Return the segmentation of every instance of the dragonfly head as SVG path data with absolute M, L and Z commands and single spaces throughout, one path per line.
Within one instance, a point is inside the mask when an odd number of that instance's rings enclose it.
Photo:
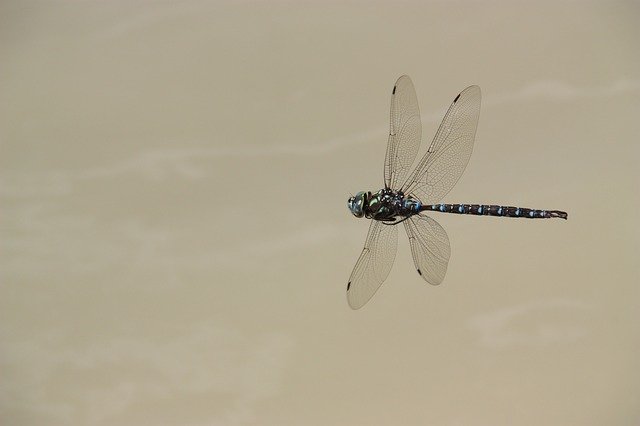
M 357 217 L 360 218 L 364 216 L 364 207 L 366 203 L 367 199 L 367 193 L 361 191 L 356 194 L 348 199 L 348 207 L 352 214 Z

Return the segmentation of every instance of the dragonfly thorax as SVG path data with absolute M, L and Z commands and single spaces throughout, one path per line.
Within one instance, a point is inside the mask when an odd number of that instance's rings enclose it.
M 415 199 L 410 196 L 406 196 L 400 191 L 394 191 L 388 188 L 384 188 L 375 193 L 367 192 L 359 192 L 354 196 L 350 197 L 348 201 L 348 207 L 354 216 L 383 221 L 393 221 L 399 217 L 406 217 L 418 213 L 421 207 L 420 201 Z

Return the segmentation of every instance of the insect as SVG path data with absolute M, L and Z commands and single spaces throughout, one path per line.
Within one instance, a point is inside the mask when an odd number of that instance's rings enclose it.
M 439 202 L 454 186 L 464 171 L 471 155 L 480 112 L 481 92 L 478 86 L 469 86 L 455 97 L 426 152 L 412 172 L 408 174 L 417 154 L 421 140 L 421 122 L 416 93 L 411 79 L 406 75 L 399 78 L 393 88 L 391 100 L 390 129 L 384 165 L 384 188 L 375 193 L 361 191 L 348 199 L 348 208 L 355 217 L 372 219 L 365 244 L 347 284 L 347 299 L 351 308 L 359 309 L 369 301 L 388 276 L 396 256 L 399 223 L 403 224 L 408 236 L 414 263 L 418 273 L 424 280 L 433 285 L 439 285 L 445 277 L 450 256 L 450 244 L 447 234 L 438 222 L 423 212 L 430 211 L 449 213 L 525 218 L 567 218 L 567 212 L 552 210 L 543 210 L 509 206 L 478 204 L 443 204 Z

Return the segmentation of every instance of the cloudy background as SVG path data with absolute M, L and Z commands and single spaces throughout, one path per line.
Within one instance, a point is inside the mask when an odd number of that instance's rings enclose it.
M 0 3 L 0 423 L 10 425 L 543 425 L 637 425 L 640 421 L 639 229 L 640 83 L 640 8 L 638 2 L 441 2 L 393 3 L 4 1 Z M 569 220 L 529 221 L 434 214 L 451 239 L 452 255 L 444 285 L 427 287 L 414 270 L 406 237 L 401 236 L 395 267 L 381 291 L 360 311 L 350 311 L 345 298 L 346 281 L 363 244 L 368 224 L 352 217 L 345 206 L 349 193 L 381 187 L 391 87 L 402 73 L 412 76 L 422 111 L 424 139 L 430 140 L 454 95 L 472 83 L 483 87 L 483 104 L 474 153 L 465 174 L 445 202 L 492 203 L 569 211 Z

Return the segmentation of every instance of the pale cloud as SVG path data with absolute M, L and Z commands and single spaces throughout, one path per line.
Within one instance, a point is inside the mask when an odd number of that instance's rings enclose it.
M 211 173 L 211 164 L 206 161 L 234 158 L 259 158 L 275 156 L 315 156 L 331 153 L 350 145 L 364 143 L 386 132 L 383 126 L 372 130 L 357 133 L 342 137 L 336 137 L 319 144 L 235 145 L 198 148 L 153 149 L 135 154 L 125 159 L 108 164 L 77 170 L 61 170 L 23 173 L 3 171 L 0 175 L 0 196 L 16 198 L 26 198 L 47 196 L 51 197 L 67 195 L 73 191 L 74 185 L 84 181 L 101 180 L 124 176 L 138 177 L 147 180 L 160 182 L 169 179 L 199 180 L 209 178 Z M 185 143 L 175 143 L 180 146 Z
M 479 334 L 480 343 L 484 346 L 494 349 L 500 349 L 517 346 L 523 346 L 538 347 L 556 343 L 564 343 L 577 340 L 586 335 L 589 331 L 575 318 L 579 314 L 583 314 L 592 308 L 588 305 L 580 301 L 559 299 L 535 301 L 508 307 L 492 312 L 475 316 L 468 321 L 468 327 Z M 563 317 L 562 321 L 558 321 L 558 316 Z M 554 319 L 547 319 L 550 315 Z
M 0 228 L 3 235 L 0 245 L 4 253 L 0 267 L 0 271 L 7 279 L 51 273 L 72 264 L 74 273 L 94 273 L 112 268 L 116 265 L 127 265 L 132 280 L 137 272 L 149 270 L 160 271 L 165 285 L 180 285 L 180 274 L 192 270 L 215 270 L 241 267 L 245 269 L 269 259 L 279 258 L 289 253 L 329 244 L 341 239 L 346 230 L 331 223 L 317 223 L 312 226 L 290 229 L 286 232 L 267 235 L 254 235 L 251 240 L 233 238 L 227 242 L 221 241 L 213 233 L 209 246 L 201 246 L 196 250 L 188 246 L 192 237 L 190 229 L 183 229 L 149 226 L 144 220 L 133 218 L 117 222 L 105 227 L 90 216 L 74 214 L 59 215 L 45 204 L 31 202 L 24 205 L 4 208 L 4 222 Z
M 49 424 L 65 424 L 68 420 L 84 418 L 84 424 L 110 424 L 137 404 L 155 400 L 160 404 L 175 394 L 215 399 L 223 395 L 228 403 L 214 408 L 202 407 L 203 412 L 193 417 L 200 420 L 182 419 L 179 424 L 236 425 L 254 423 L 256 404 L 278 395 L 282 388 L 284 375 L 294 348 L 293 338 L 279 332 L 267 332 L 254 336 L 209 323 L 191 328 L 172 338 L 154 339 L 142 336 L 135 338 L 102 336 L 85 343 L 69 343 L 69 337 L 54 333 L 44 336 L 14 339 L 3 337 L 5 345 L 0 358 L 0 369 L 13 372 L 4 376 L 0 386 L 0 409 L 6 413 L 32 412 L 36 408 Z M 65 388 L 65 398 L 58 398 L 50 393 L 59 388 Z M 156 421 L 162 421 L 162 408 L 158 407 Z
M 59 170 L 36 173 L 4 172 L 0 175 L 0 196 L 19 198 L 66 195 L 73 191 L 75 183 L 130 175 L 153 181 L 162 181 L 168 179 L 200 180 L 210 178 L 211 168 L 207 161 L 232 158 L 257 158 L 287 156 L 310 156 L 329 155 L 341 150 L 366 143 L 385 134 L 389 130 L 383 125 L 371 129 L 332 138 L 319 143 L 297 144 L 230 144 L 199 148 L 155 149 L 138 153 L 124 159 L 108 164 L 77 170 Z M 640 93 L 640 80 L 620 79 L 604 86 L 588 87 L 579 87 L 563 82 L 554 80 L 533 82 L 511 93 L 491 95 L 486 93 L 482 106 L 487 107 L 525 102 L 542 101 L 567 102 L 590 98 L 597 98 Z M 439 122 L 444 112 L 440 111 L 422 114 L 422 122 Z M 185 145 L 183 140 L 178 145 Z
M 141 7 L 139 11 L 131 11 L 125 16 L 118 16 L 102 25 L 96 25 L 93 32 L 98 39 L 112 39 L 125 38 L 135 32 L 139 32 L 147 30 L 155 25 L 161 25 L 166 21 L 174 21 L 180 18 L 184 15 L 192 14 L 198 11 L 198 4 L 181 2 L 177 3 L 168 2 L 170 3 L 154 3 L 152 6 L 148 4 L 140 4 Z
M 554 80 L 544 80 L 531 83 L 514 92 L 487 96 L 483 102 L 483 106 L 490 106 L 508 104 L 519 102 L 544 101 L 554 101 L 563 102 L 574 101 L 582 99 L 608 97 L 627 94 L 632 95 L 636 94 L 640 92 L 640 80 L 630 79 L 619 79 L 608 84 L 608 85 L 589 87 L 578 87 L 565 82 Z

